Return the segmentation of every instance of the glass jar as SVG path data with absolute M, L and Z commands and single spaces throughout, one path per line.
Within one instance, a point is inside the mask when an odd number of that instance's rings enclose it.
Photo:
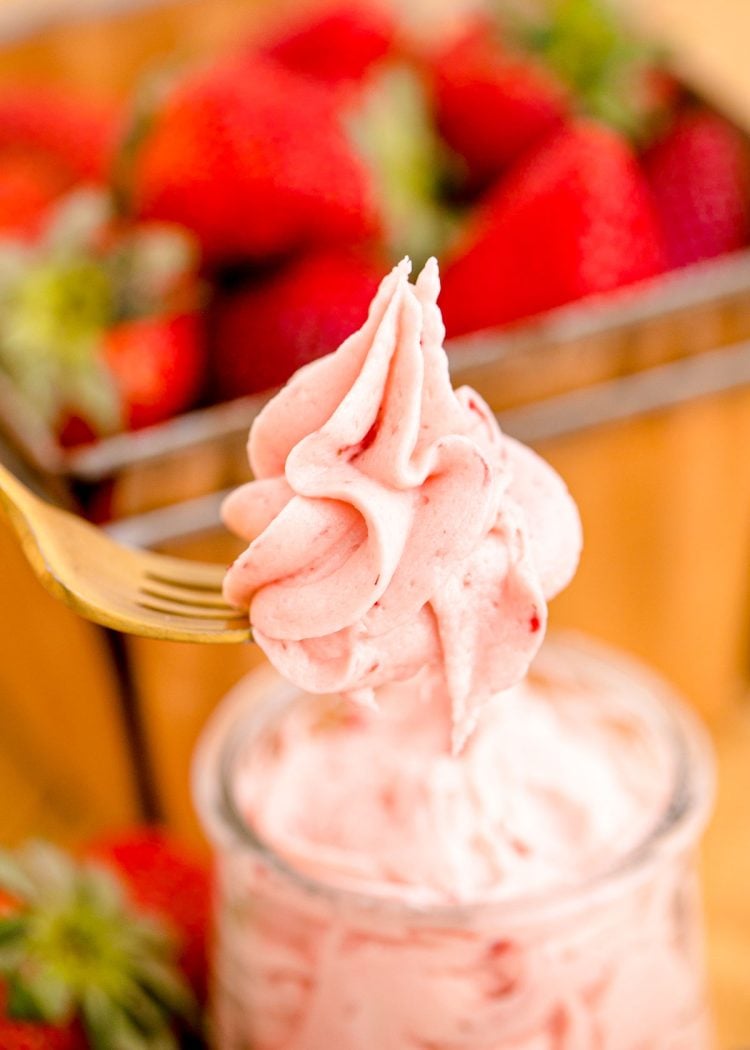
M 561 688 L 588 692 L 630 731 L 656 741 L 669 775 L 668 790 L 646 822 L 649 831 L 616 858 L 573 885 L 500 899 L 422 906 L 396 896 L 358 892 L 301 873 L 264 843 L 238 804 L 237 785 L 300 694 L 291 686 L 261 671 L 237 685 L 216 714 L 199 747 L 195 768 L 196 804 L 216 852 L 218 880 L 212 1011 L 213 1046 L 218 1050 L 708 1050 L 713 1044 L 704 983 L 701 903 L 694 855 L 713 797 L 713 765 L 707 739 L 696 718 L 650 673 L 618 653 L 576 638 L 548 639 L 532 674 Z

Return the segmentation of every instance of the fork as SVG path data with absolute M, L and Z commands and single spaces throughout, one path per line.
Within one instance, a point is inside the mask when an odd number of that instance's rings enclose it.
M 4 508 L 10 523 L 35 574 L 50 593 L 89 620 L 123 632 L 166 640 L 208 643 L 234 643 L 252 640 L 247 612 L 229 606 L 221 595 L 224 566 L 196 562 L 128 548 L 109 538 L 103 530 L 39 498 L 0 463 L 0 506 Z

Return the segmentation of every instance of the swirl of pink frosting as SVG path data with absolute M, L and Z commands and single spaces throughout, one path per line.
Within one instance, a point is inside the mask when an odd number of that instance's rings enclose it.
M 454 746 L 460 747 L 472 728 L 483 700 L 519 682 L 541 643 L 546 622 L 546 601 L 564 587 L 574 573 L 582 542 L 576 507 L 558 475 L 532 451 L 504 435 L 487 405 L 470 387 L 452 390 L 443 343 L 444 329 L 437 302 L 439 287 L 437 263 L 430 260 L 414 285 L 409 282 L 410 265 L 406 259 L 382 281 L 364 325 L 331 354 L 300 369 L 255 419 L 247 447 L 255 480 L 234 491 L 222 506 L 226 526 L 251 543 L 226 574 L 224 593 L 229 603 L 248 608 L 255 639 L 279 671 L 299 687 L 314 693 L 340 692 L 371 703 L 374 689 L 390 681 L 406 679 L 428 664 L 438 669 L 452 710 Z

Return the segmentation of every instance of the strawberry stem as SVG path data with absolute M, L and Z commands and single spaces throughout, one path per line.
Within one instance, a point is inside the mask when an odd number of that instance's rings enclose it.
M 513 27 L 522 45 L 540 56 L 545 63 L 572 92 L 582 112 L 611 126 L 631 138 L 639 140 L 648 134 L 656 117 L 654 100 L 649 97 L 649 74 L 657 64 L 657 54 L 654 48 L 628 31 L 619 14 L 604 0 L 547 0 L 545 17 L 535 22 L 523 21 L 516 17 Z
M 31 843 L 14 853 L 0 851 L 0 887 L 13 894 L 16 911 L 0 920 L 0 972 L 7 987 L 7 1013 L 14 1019 L 64 1025 L 80 1019 L 93 1046 L 108 1050 L 177 1050 L 174 1021 L 195 1023 L 195 1004 L 186 982 L 175 965 L 177 947 L 171 933 L 157 920 L 137 914 L 121 885 L 110 872 L 91 863 L 77 864 L 53 847 L 42 843 Z
M 379 190 L 379 198 L 385 202 L 385 233 L 389 253 L 394 260 L 408 254 L 419 268 L 429 255 L 440 251 L 454 228 L 450 212 L 439 200 L 440 176 L 447 163 L 445 152 L 431 124 L 427 95 L 419 74 L 405 65 L 395 63 L 382 68 L 369 82 L 347 124 L 352 139 L 371 171 Z

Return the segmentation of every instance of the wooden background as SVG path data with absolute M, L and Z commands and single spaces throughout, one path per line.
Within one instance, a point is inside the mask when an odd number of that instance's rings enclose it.
M 539 448 L 564 475 L 580 505 L 586 533 L 586 552 L 575 584 L 554 604 L 553 623 L 581 628 L 640 654 L 666 673 L 704 714 L 717 742 L 721 774 L 719 803 L 704 849 L 710 936 L 710 965 L 723 1049 L 750 1047 L 750 834 L 747 812 L 750 795 L 750 709 L 747 698 L 750 645 L 750 391 L 746 388 L 663 412 L 542 443 Z M 142 814 L 143 781 L 130 760 L 134 738 L 150 772 L 150 790 L 166 820 L 187 840 L 201 841 L 187 791 L 189 758 L 197 733 L 218 699 L 259 656 L 252 648 L 218 651 L 128 639 L 125 645 L 134 676 L 134 697 L 124 698 L 107 637 L 54 603 L 35 583 L 0 521 L 0 828 L 0 838 L 8 843 L 32 831 L 72 842 L 97 830 L 134 821 Z M 90 18 L 71 25 L 47 24 L 49 9 L 86 11 L 115 6 L 106 0 L 75 4 L 61 0 L 0 0 L 0 37 L 16 36 L 0 63 L 0 82 L 19 78 L 71 83 L 94 94 L 124 93 L 134 73 L 179 43 L 184 54 L 218 48 L 251 7 L 261 19 L 269 8 L 258 0 L 209 0 L 142 6 L 140 15 Z M 631 0 L 655 31 L 677 44 L 680 64 L 705 91 L 750 128 L 750 0 Z M 173 547 L 177 552 L 227 561 L 233 542 L 218 534 Z M 22 19 L 35 15 L 38 33 L 22 40 Z

